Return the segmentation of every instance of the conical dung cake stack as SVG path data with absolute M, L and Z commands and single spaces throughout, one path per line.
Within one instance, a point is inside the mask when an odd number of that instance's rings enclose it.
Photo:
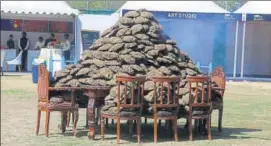
M 182 77 L 182 81 L 180 87 L 180 94 L 184 96 L 179 101 L 180 104 L 187 104 L 188 100 L 188 89 L 186 79 L 187 76 L 193 76 L 200 73 L 191 59 L 178 48 L 175 42 L 163 33 L 160 25 L 150 12 L 142 9 L 137 11 L 130 11 L 120 18 L 116 24 L 102 33 L 100 38 L 94 42 L 94 44 L 87 50 L 83 54 L 77 65 L 69 65 L 63 70 L 56 72 L 54 86 L 79 86 L 102 85 L 108 85 L 112 86 L 110 93 L 105 100 L 106 107 L 102 110 L 116 110 L 116 92 L 115 75 L 128 75 L 135 76 L 146 75 L 148 81 L 145 84 L 145 99 L 148 103 L 152 101 L 154 87 L 150 77 L 155 76 L 174 76 L 178 75 Z

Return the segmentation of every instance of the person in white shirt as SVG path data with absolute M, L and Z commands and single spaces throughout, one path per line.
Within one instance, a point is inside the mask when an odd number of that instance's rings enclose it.
M 44 47 L 44 43 L 46 42 L 43 41 L 43 37 L 40 36 L 38 39 L 38 40 L 35 45 L 34 49 L 39 50 Z
M 63 46 L 64 56 L 66 61 L 69 60 L 70 60 L 70 47 L 69 34 L 65 34 L 64 37 L 65 40 L 64 41 L 62 44 Z

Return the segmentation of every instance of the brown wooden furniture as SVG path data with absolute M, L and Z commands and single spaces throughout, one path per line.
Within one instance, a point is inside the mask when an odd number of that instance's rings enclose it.
M 187 78 L 187 80 L 189 84 L 189 96 L 190 94 L 189 101 L 189 109 L 188 114 L 186 117 L 188 121 L 189 139 L 189 140 L 193 141 L 192 122 L 193 118 L 195 121 L 202 120 L 206 120 L 207 122 L 206 126 L 207 126 L 208 135 L 208 139 L 211 140 L 211 127 L 210 129 L 211 121 L 212 104 L 211 101 L 211 90 L 210 77 L 206 76 L 192 76 Z
M 221 131 L 222 131 L 222 125 L 223 107 L 223 98 L 226 85 L 225 74 L 222 68 L 222 67 L 219 66 L 215 68 L 211 74 L 211 80 L 213 84 L 215 84 L 213 88 L 214 92 L 215 92 L 214 95 L 212 102 L 213 110 L 217 110 L 219 111 L 218 120 L 218 130 Z
M 178 141 L 177 120 L 179 108 L 178 100 L 179 90 L 179 86 L 181 77 L 170 77 L 164 76 L 162 77 L 153 77 L 152 80 L 154 83 L 154 92 L 153 112 L 148 113 L 147 115 L 142 115 L 146 118 L 150 118 L 154 119 L 154 142 L 157 142 L 157 136 L 158 120 L 168 120 L 172 121 L 172 128 L 174 136 L 175 141 Z
M 84 87 L 64 87 L 57 89 L 60 90 L 79 90 L 83 91 L 83 94 L 88 97 L 87 110 L 87 119 L 89 132 L 88 133 L 88 138 L 91 139 L 95 139 L 95 107 L 100 106 L 99 103 L 99 101 L 105 98 L 109 93 L 111 87 L 109 86 L 86 86 Z M 67 113 L 62 116 L 62 121 L 68 121 Z M 65 127 L 68 125 L 65 123 L 64 122 L 65 126 L 63 127 Z
M 137 137 L 139 144 L 141 141 L 140 137 L 141 133 L 141 117 L 142 107 L 144 92 L 144 87 L 145 77 L 139 76 L 141 77 L 129 76 L 116 76 L 116 80 L 118 88 L 117 95 L 117 110 L 116 112 L 112 111 L 102 111 L 101 114 L 101 136 L 103 140 L 104 138 L 104 120 L 107 118 L 111 119 L 115 119 L 117 122 L 117 143 L 120 143 L 120 120 L 128 120 L 130 124 L 134 120 L 138 121 L 137 122 Z
M 45 128 L 45 136 L 48 137 L 49 129 L 50 112 L 57 111 L 58 111 L 62 112 L 62 116 L 65 116 L 68 111 L 74 112 L 75 113 L 74 130 L 74 136 L 76 136 L 77 132 L 76 128 L 78 119 L 78 107 L 79 106 L 74 103 L 74 90 L 67 90 L 71 92 L 71 101 L 64 101 L 60 103 L 50 103 L 50 92 L 59 90 L 62 88 L 59 88 L 49 87 L 49 73 L 44 65 L 40 65 L 38 71 L 38 102 L 37 121 L 36 134 L 37 136 L 39 132 L 40 122 L 41 111 L 43 111 L 46 113 Z M 65 131 L 65 121 L 62 120 L 62 133 L 66 132 Z

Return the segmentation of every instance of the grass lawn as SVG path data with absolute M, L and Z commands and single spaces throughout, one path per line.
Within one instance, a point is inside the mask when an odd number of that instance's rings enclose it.
M 238 83 L 229 82 L 227 85 L 227 89 L 225 95 L 225 104 L 223 120 L 223 131 L 218 133 L 217 126 L 217 111 L 213 112 L 212 123 L 212 130 L 213 140 L 209 141 L 206 137 L 198 135 L 193 142 L 188 141 L 188 136 L 187 132 L 183 130 L 185 120 L 181 119 L 178 121 L 179 125 L 179 142 L 174 142 L 172 137 L 168 137 L 169 134 L 161 128 L 158 135 L 159 142 L 156 144 L 153 143 L 153 136 L 152 121 L 148 120 L 148 125 L 142 124 L 142 145 L 164 145 L 213 146 L 258 146 L 262 145 L 267 146 L 271 146 L 271 83 L 250 83 L 246 82 Z M 100 139 L 99 132 L 96 137 L 98 140 L 92 141 L 87 138 L 87 130 L 84 128 L 85 124 L 85 109 L 80 109 L 79 121 L 78 125 L 79 133 L 79 137 L 75 139 L 72 135 L 72 129 L 68 128 L 65 135 L 61 135 L 57 127 L 60 122 L 60 113 L 56 112 L 51 114 L 50 121 L 49 138 L 44 137 L 44 120 L 45 114 L 42 112 L 40 135 L 36 137 L 35 133 L 37 108 L 36 84 L 32 84 L 31 76 L 1 76 L 1 146 L 43 146 L 47 145 L 54 146 L 62 146 L 109 145 L 117 145 L 116 142 L 115 129 L 114 125 L 109 125 L 109 128 L 105 132 L 105 136 L 106 140 L 102 141 Z M 122 145 L 139 145 L 136 141 L 136 136 L 134 135 L 130 141 L 127 137 L 127 125 L 122 123 L 121 132 L 121 137 Z

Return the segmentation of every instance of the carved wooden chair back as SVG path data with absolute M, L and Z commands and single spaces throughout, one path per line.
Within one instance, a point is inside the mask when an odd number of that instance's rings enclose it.
M 131 109 L 139 109 L 140 115 L 141 115 L 143 103 L 144 93 L 144 83 L 146 79 L 146 77 L 144 76 L 136 77 L 138 76 L 116 76 L 116 80 L 118 88 L 117 90 L 117 94 L 118 106 L 117 104 L 118 110 L 118 115 L 120 112 L 120 108 Z M 121 88 L 122 86 L 122 90 Z
M 225 74 L 222 68 L 222 67 L 219 66 L 215 68 L 211 74 L 211 81 L 216 84 L 219 88 L 221 88 L 225 89 L 226 85 Z M 221 96 L 222 98 L 224 94 L 224 92 L 225 90 L 219 90 L 219 92 Z
M 179 86 L 181 78 L 182 77 L 176 76 L 178 77 L 169 77 L 166 76 L 162 77 L 153 77 L 152 80 L 154 83 L 154 92 L 155 90 L 154 97 L 154 114 L 157 114 L 159 108 L 162 108 L 172 111 L 172 109 L 176 109 L 176 114 L 177 114 L 179 106 L 178 104 Z
M 38 73 L 38 87 L 37 85 L 38 89 L 38 102 L 49 102 L 49 73 L 46 67 L 44 66 L 46 65 L 41 64 L 40 66 L 39 64 Z
M 195 108 L 210 108 L 212 104 L 211 103 L 211 86 L 210 81 L 211 81 L 210 77 L 206 76 L 192 76 L 187 78 L 189 85 L 189 95 L 190 93 L 189 100 L 189 108 L 190 108 L 189 112 L 192 113 L 192 109 Z M 192 86 L 193 84 L 193 88 Z

